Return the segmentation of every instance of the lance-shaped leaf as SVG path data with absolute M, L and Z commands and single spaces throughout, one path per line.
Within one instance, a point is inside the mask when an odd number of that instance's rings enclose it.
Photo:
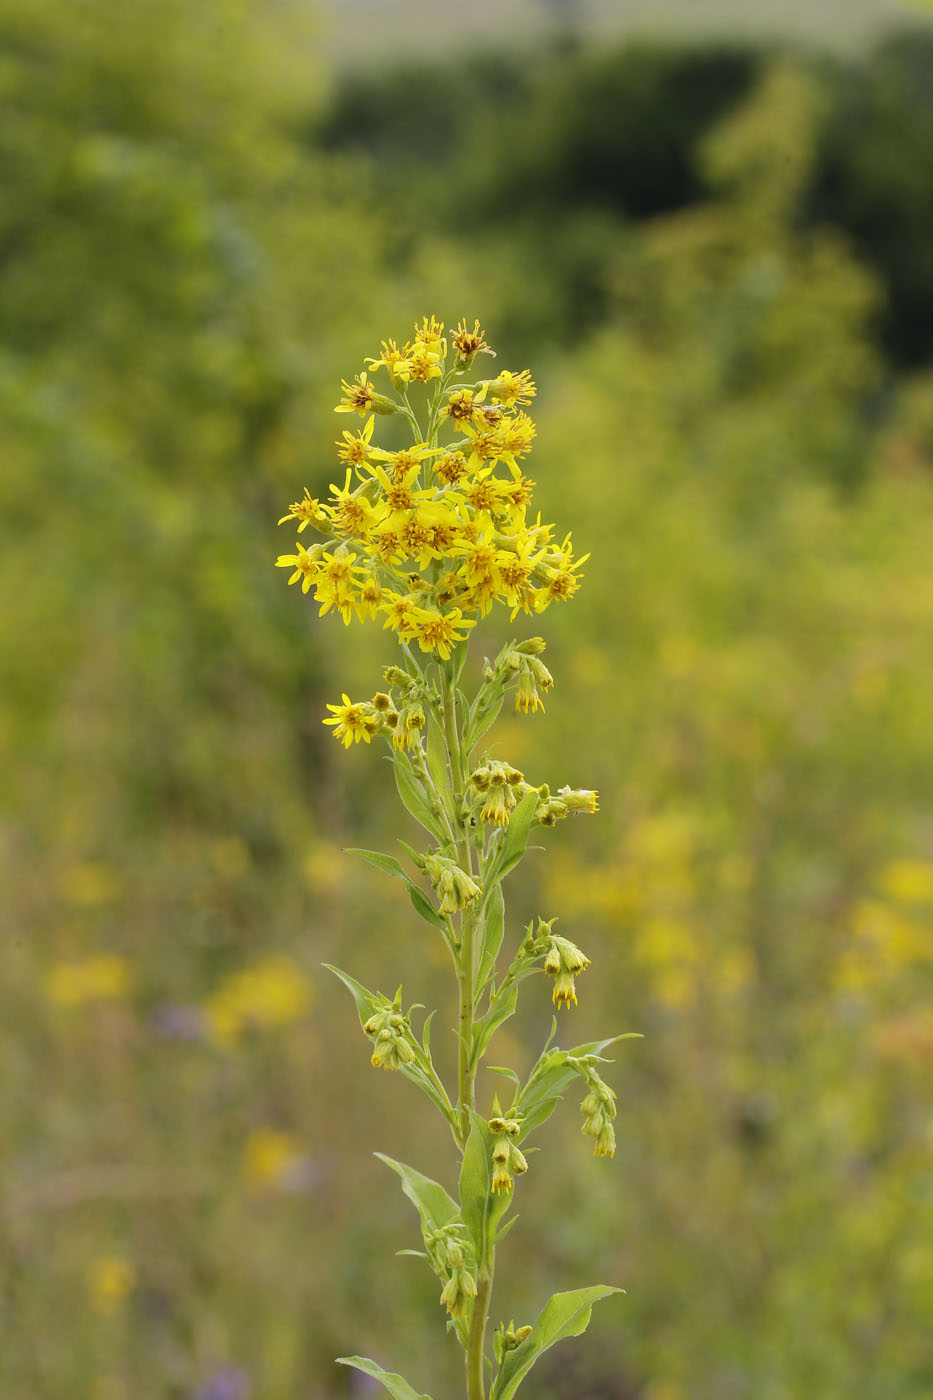
M 427 796 L 426 790 L 413 771 L 409 759 L 402 750 L 395 750 L 393 760 L 396 782 L 401 800 L 413 817 L 441 844 L 447 844 L 450 838 L 449 833 L 445 831 Z
M 415 1206 L 421 1218 L 423 1235 L 428 1235 L 460 1219 L 459 1208 L 444 1188 L 438 1183 L 408 1166 L 380 1153 L 375 1153 L 377 1157 L 399 1175 L 404 1193 Z
M 501 711 L 504 701 L 504 693 L 500 687 L 494 688 L 484 685 L 478 693 L 470 710 L 465 736 L 464 746 L 467 754 L 475 747 L 481 737 L 489 730 Z
M 490 1400 L 512 1400 L 521 1382 L 539 1357 L 558 1341 L 583 1334 L 589 1324 L 593 1303 L 623 1290 L 614 1287 L 599 1285 L 553 1295 L 537 1319 L 528 1337 L 516 1348 L 506 1353 L 492 1389 Z
M 587 1055 L 602 1056 L 603 1051 L 619 1041 L 629 1038 L 640 1038 L 638 1033 L 624 1033 L 617 1036 L 579 1046 L 570 1051 L 562 1051 L 556 1048 L 543 1052 L 511 1109 L 522 1120 L 524 1137 L 550 1116 L 564 1092 L 578 1075 L 578 1069 L 567 1061 L 572 1057 L 577 1059 Z
M 525 851 L 539 801 L 537 791 L 533 790 L 525 794 L 511 813 L 502 852 L 496 864 L 493 874 L 494 880 L 501 880 L 521 859 Z
M 474 1067 L 478 1065 L 495 1030 L 515 1013 L 518 994 L 518 981 L 510 981 L 502 988 L 486 1012 L 475 1023 L 471 1062 Z
M 488 1262 L 490 1250 L 495 1242 L 497 1226 L 511 1202 L 511 1192 L 492 1193 L 492 1181 L 493 1167 L 492 1154 L 494 1143 L 486 1121 L 471 1109 L 471 1130 L 465 1147 L 460 1176 L 460 1194 L 462 1219 L 473 1242 L 477 1261 L 481 1266 Z
M 354 999 L 362 1027 L 376 1011 L 382 1009 L 386 1003 L 385 998 L 368 990 L 354 979 L 333 965 L 323 964 L 323 966 L 341 980 L 351 993 Z
M 441 725 L 433 718 L 428 727 L 427 740 L 427 766 L 436 788 L 442 793 L 447 790 L 450 779 L 448 768 L 448 759 L 446 743 Z
M 345 848 L 345 853 L 358 855 L 376 868 L 402 881 L 405 885 L 412 904 L 418 914 L 427 922 L 447 935 L 449 931 L 445 919 L 433 906 L 425 893 L 408 875 L 397 859 L 386 854 L 357 848 Z
M 496 960 L 503 940 L 504 930 L 504 900 L 500 886 L 496 884 L 482 901 L 480 912 L 481 935 L 479 945 L 477 981 L 477 994 L 481 995 L 495 970 Z
M 407 1381 L 396 1373 L 389 1373 L 370 1359 L 358 1356 L 336 1358 L 339 1364 L 350 1366 L 377 1379 L 396 1400 L 432 1400 L 425 1394 L 419 1395 Z

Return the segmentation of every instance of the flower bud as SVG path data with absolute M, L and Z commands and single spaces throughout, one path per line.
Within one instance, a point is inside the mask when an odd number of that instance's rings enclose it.
M 384 395 L 378 393 L 374 393 L 370 401 L 370 407 L 376 413 L 382 415 L 391 415 L 402 411 L 402 406 L 392 399 Z
M 516 645 L 515 650 L 523 655 L 532 656 L 539 655 L 545 651 L 547 645 L 544 639 L 540 637 L 534 637 Z
M 584 812 L 592 814 L 598 812 L 598 792 L 591 790 L 577 790 L 566 786 L 558 790 L 559 796 L 569 812 Z
M 390 1005 L 373 1013 L 363 1025 L 364 1032 L 374 1040 L 371 1062 L 374 1067 L 395 1070 L 412 1062 L 416 1057 L 410 1041 L 410 1031 L 407 1019 Z
M 567 816 L 569 810 L 562 800 L 552 798 L 538 807 L 536 815 L 538 823 L 545 827 L 553 827 L 560 820 Z
M 465 1267 L 454 1267 L 440 1295 L 440 1300 L 452 1317 L 464 1317 L 477 1291 L 474 1277 Z
M 590 966 L 590 961 L 575 944 L 564 938 L 551 934 L 544 962 L 545 972 L 556 979 L 553 994 L 553 1001 L 559 1007 L 577 1004 L 574 977 Z
M 538 693 L 535 678 L 528 670 L 523 670 L 519 677 L 516 695 L 516 711 L 524 713 L 536 713 L 539 709 L 543 712 L 545 708 Z
M 509 1165 L 510 1169 L 516 1176 L 525 1173 L 528 1169 L 528 1164 L 524 1155 L 516 1145 L 510 1143 Z
M 453 914 L 467 906 L 481 894 L 481 887 L 452 860 L 435 853 L 424 857 L 424 869 L 440 899 L 440 909 L 442 913 Z

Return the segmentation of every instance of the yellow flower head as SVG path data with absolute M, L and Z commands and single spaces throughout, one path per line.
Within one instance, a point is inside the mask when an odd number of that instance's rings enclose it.
M 321 542 L 278 557 L 278 566 L 290 569 L 289 582 L 312 594 L 322 613 L 337 612 L 346 624 L 376 618 L 404 644 L 413 643 L 444 661 L 480 617 L 498 605 L 531 615 L 575 595 L 586 555 L 576 559 L 568 536 L 558 543 L 552 527 L 532 515 L 534 481 L 521 470 L 535 437 L 534 423 L 522 408 L 537 392 L 529 370 L 506 370 L 478 385 L 464 381 L 473 356 L 491 351 L 479 322 L 461 319 L 450 335 L 434 315 L 422 318 L 409 342 L 382 341 L 380 354 L 367 360 L 367 368 L 343 383 L 339 412 L 358 413 L 366 421 L 357 434 L 346 430 L 336 444 L 338 458 L 348 470 L 344 483 L 334 483 L 326 500 L 304 493 L 282 519 L 297 522 L 299 535 L 309 526 L 319 533 Z M 389 414 L 411 430 L 409 443 L 375 441 L 376 416 Z M 529 712 L 540 706 L 541 681 L 522 681 L 518 707 Z M 392 392 L 378 393 L 369 375 L 385 369 Z M 359 729 L 349 742 L 369 736 Z
M 325 725 L 334 726 L 334 736 L 341 741 L 346 748 L 360 741 L 370 742 L 372 735 L 378 730 L 378 722 L 371 712 L 371 706 L 351 702 L 345 692 L 342 696 L 342 703 L 338 705 L 328 704 L 327 708 L 332 711 L 333 717 L 322 720 Z

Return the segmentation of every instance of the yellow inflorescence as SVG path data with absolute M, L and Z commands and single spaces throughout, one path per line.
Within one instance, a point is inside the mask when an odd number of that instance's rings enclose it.
M 491 353 L 478 322 L 470 329 L 463 320 L 449 338 L 432 315 L 415 328 L 412 340 L 400 346 L 391 340 L 382 343 L 382 354 L 367 361 L 369 369 L 345 382 L 337 413 L 357 413 L 366 420 L 360 432 L 344 431 L 336 445 L 346 478 L 322 501 L 306 493 L 283 517 L 320 538 L 296 543 L 295 551 L 276 560 L 307 593 L 313 590 L 321 614 L 334 610 L 348 624 L 353 620 L 378 619 L 400 639 L 444 659 L 496 602 L 517 613 L 536 613 L 576 592 L 583 558 L 574 560 L 570 535 L 556 541 L 552 527 L 529 517 L 534 483 L 523 474 L 521 463 L 530 451 L 536 429 L 523 409 L 536 395 L 529 371 L 503 371 L 491 379 L 476 376 L 475 356 Z M 406 419 L 413 436 L 412 445 L 388 450 L 373 442 L 375 414 Z M 343 743 L 370 738 L 364 726 L 337 712 Z M 386 394 L 372 380 L 381 376 Z

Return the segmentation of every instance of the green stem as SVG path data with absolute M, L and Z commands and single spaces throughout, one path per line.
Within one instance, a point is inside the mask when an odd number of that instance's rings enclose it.
M 488 1266 L 480 1269 L 477 1276 L 477 1293 L 474 1301 L 470 1332 L 468 1342 L 466 1363 L 468 1400 L 485 1400 L 485 1335 L 489 1314 L 494 1268 L 494 1250 L 490 1249 Z

